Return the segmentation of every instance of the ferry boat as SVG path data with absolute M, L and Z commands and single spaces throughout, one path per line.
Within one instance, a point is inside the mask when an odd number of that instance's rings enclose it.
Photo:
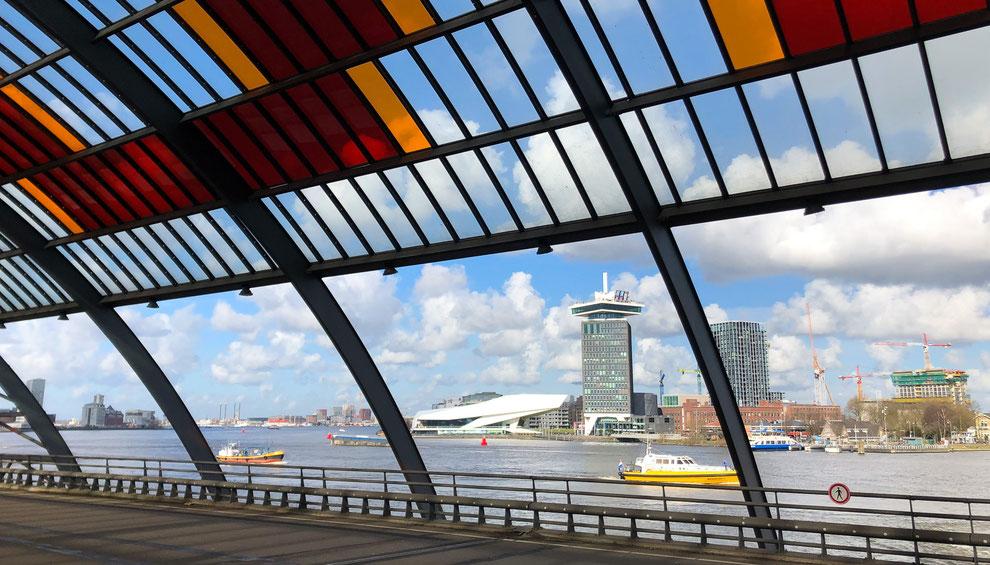
M 753 451 L 784 451 L 803 450 L 803 446 L 791 437 L 782 435 L 765 435 L 761 436 L 755 436 L 750 439 L 750 446 Z
M 627 471 L 620 466 L 619 477 L 627 481 L 634 482 L 705 484 L 738 484 L 737 472 L 727 466 L 709 466 L 697 464 L 691 457 L 681 455 L 655 454 L 648 443 L 646 455 L 636 459 L 633 468 Z
M 259 449 L 253 449 L 249 450 L 240 448 L 238 443 L 232 442 L 227 444 L 218 452 L 217 457 L 218 461 L 222 463 L 281 463 L 285 455 L 283 451 L 263 451 Z

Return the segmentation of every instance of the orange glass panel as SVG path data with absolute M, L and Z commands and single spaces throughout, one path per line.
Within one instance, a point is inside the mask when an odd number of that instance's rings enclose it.
M 373 63 L 369 62 L 347 70 L 348 74 L 375 109 L 405 152 L 410 152 L 428 148 L 429 143 L 410 114 L 390 87 Z
M 82 233 L 83 229 L 50 198 L 28 179 L 21 179 L 16 182 L 27 191 L 33 198 L 50 212 L 64 225 L 74 234 Z
M 783 58 L 783 52 L 764 0 L 707 0 L 734 67 L 739 69 L 756 65 Z
M 47 129 L 65 144 L 72 152 L 82 151 L 85 147 L 80 141 L 45 110 L 37 104 L 14 85 L 9 84 L 0 88 L 1 91 L 38 121 L 41 125 Z
M 205 10 L 200 6 L 196 0 L 185 0 L 174 7 L 176 12 L 214 52 L 237 77 L 244 86 L 250 90 L 269 83 L 258 69 L 231 38 L 226 34 Z
M 434 25 L 434 21 L 420 0 L 383 0 L 384 5 L 399 26 L 405 34 L 409 34 L 424 28 Z

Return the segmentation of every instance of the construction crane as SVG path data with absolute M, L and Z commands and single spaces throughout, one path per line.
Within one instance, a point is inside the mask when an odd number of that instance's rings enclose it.
M 951 344 L 947 343 L 943 344 L 932 344 L 928 342 L 927 334 L 923 334 L 923 342 L 902 342 L 886 341 L 876 342 L 875 345 L 896 346 L 919 346 L 924 348 L 925 366 L 925 370 L 929 371 L 933 368 L 931 363 L 929 347 L 951 347 Z
M 857 386 L 857 397 L 859 401 L 863 400 L 862 378 L 867 377 L 877 377 L 890 376 L 891 372 L 871 373 L 861 374 L 858 365 L 856 367 L 856 373 L 853 375 L 849 375 L 839 376 L 838 378 L 843 380 L 855 378 Z
M 699 370 L 683 369 L 677 369 L 681 374 L 690 373 L 695 373 L 697 377 L 697 394 L 702 395 L 704 394 L 702 374 Z
M 661 370 L 659 378 L 659 391 L 661 403 L 664 395 L 664 383 L 665 375 L 663 371 Z
M 834 401 L 826 383 L 824 375 L 826 369 L 820 366 L 814 344 L 814 338 L 813 334 L 810 310 L 810 304 L 806 303 L 806 307 L 813 364 L 814 378 L 814 386 L 815 404 L 820 405 L 825 405 L 826 395 L 828 399 L 828 405 L 834 405 Z

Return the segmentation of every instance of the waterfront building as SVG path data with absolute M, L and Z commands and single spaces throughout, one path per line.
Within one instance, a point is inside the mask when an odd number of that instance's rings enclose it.
M 880 425 L 873 422 L 858 421 L 853 419 L 848 419 L 830 420 L 826 422 L 821 433 L 821 438 L 827 443 L 857 443 L 861 441 L 867 443 L 876 443 L 880 441 L 882 433 Z
M 39 404 L 43 406 L 44 402 L 44 396 L 46 380 L 39 378 L 37 379 L 32 379 L 25 381 L 25 385 L 37 400 Z
M 784 401 L 784 391 L 769 391 L 768 400 L 772 402 L 780 402 Z
M 337 417 L 338 418 L 342 417 L 343 413 L 343 407 L 341 406 L 333 406 L 331 410 L 331 413 L 333 417 Z
M 417 412 L 412 421 L 412 431 L 419 434 L 445 435 L 450 434 L 485 434 L 489 435 L 538 433 L 534 429 L 527 427 L 526 420 L 537 417 L 548 412 L 557 412 L 552 418 L 559 418 L 562 408 L 566 414 L 565 404 L 569 396 L 560 394 L 518 394 L 498 397 L 484 402 L 447 408 L 425 410 Z
M 938 369 L 925 369 L 927 370 L 895 372 L 891 374 L 891 379 L 895 388 L 894 401 L 902 403 L 922 402 L 930 400 L 940 400 L 951 401 L 955 404 L 970 404 L 971 399 L 967 391 L 968 373 L 961 371 Z
M 372 420 L 372 412 L 370 408 L 361 408 L 358 413 L 358 419 L 363 422 Z
M 984 413 L 978 413 L 976 416 L 974 426 L 976 430 L 976 437 L 978 441 L 986 443 L 986 442 L 990 441 L 990 414 Z
M 125 411 L 124 419 L 124 423 L 127 427 L 142 428 L 149 428 L 156 427 L 155 414 L 155 410 L 141 410 L 134 409 Z
M 841 419 L 841 407 L 833 405 L 800 404 L 789 402 L 775 402 L 763 401 L 757 406 L 739 406 L 744 425 L 757 425 L 762 421 L 776 422 L 801 421 L 807 423 L 817 422 L 823 424 L 827 421 Z M 713 406 L 703 405 L 694 399 L 686 399 L 680 407 L 664 407 L 664 414 L 672 416 L 677 424 L 677 429 L 682 432 L 699 431 L 709 428 L 719 432 L 719 422 Z
M 608 428 L 621 427 L 622 422 L 629 423 L 633 412 L 632 333 L 627 317 L 642 313 L 644 305 L 631 300 L 628 292 L 619 290 L 608 291 L 607 274 L 603 274 L 603 291 L 595 293 L 592 301 L 575 304 L 571 307 L 571 315 L 583 318 L 581 328 L 583 419 L 583 427 L 585 435 L 604 434 Z
M 109 428 L 118 428 L 124 426 L 124 413 L 113 408 L 111 404 L 106 407 L 104 422 L 104 427 Z
M 315 413 L 317 421 L 322 422 L 326 422 L 328 419 L 328 409 L 317 409 Z
M 450 408 L 450 407 L 473 404 L 488 401 L 502 396 L 501 394 L 491 391 L 486 392 L 481 392 L 462 396 L 445 398 L 440 402 L 432 405 L 432 409 Z
M 83 407 L 80 425 L 83 427 L 92 427 L 101 428 L 105 426 L 106 408 L 104 404 L 104 396 L 98 393 L 94 398 L 93 402 L 85 404 Z
M 764 401 L 770 401 L 768 360 L 766 331 L 763 325 L 756 322 L 734 321 L 711 324 L 711 330 L 718 348 L 734 395 L 739 406 L 757 406 Z

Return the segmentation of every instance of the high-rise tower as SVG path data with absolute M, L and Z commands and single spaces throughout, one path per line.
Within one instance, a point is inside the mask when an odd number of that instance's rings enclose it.
M 722 359 L 734 395 L 739 406 L 757 406 L 760 401 L 770 400 L 767 341 L 765 328 L 759 322 L 729 321 L 711 324 L 711 330 Z
M 608 291 L 607 273 L 603 273 L 603 292 L 595 292 L 593 301 L 575 304 L 571 308 L 572 315 L 584 318 L 582 325 L 582 377 L 584 428 L 586 435 L 603 434 L 610 423 L 629 422 L 633 410 L 632 401 L 633 389 L 631 329 L 626 317 L 641 314 L 644 304 L 630 301 L 629 292 L 618 290 Z

